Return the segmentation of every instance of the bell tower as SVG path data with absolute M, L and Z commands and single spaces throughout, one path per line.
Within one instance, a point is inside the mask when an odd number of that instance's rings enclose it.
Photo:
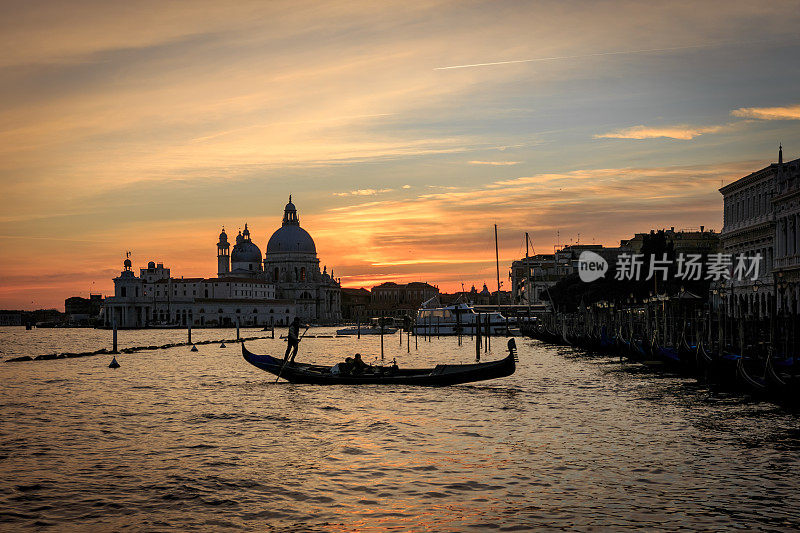
M 230 245 L 227 238 L 227 235 L 223 227 L 219 237 L 219 242 L 217 243 L 218 267 L 218 277 L 222 277 L 230 272 Z

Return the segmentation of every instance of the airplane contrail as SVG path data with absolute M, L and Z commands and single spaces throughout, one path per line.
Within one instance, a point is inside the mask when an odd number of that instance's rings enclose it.
M 745 41 L 734 41 L 702 44 L 670 47 L 646 49 L 603 52 L 577 55 L 513 60 L 481 63 L 439 67 L 434 68 L 433 70 L 447 70 L 511 64 L 576 59 L 592 57 L 619 55 L 637 54 L 658 52 L 711 47 L 732 44 L 750 44 L 768 42 L 775 42 L 770 40 Z

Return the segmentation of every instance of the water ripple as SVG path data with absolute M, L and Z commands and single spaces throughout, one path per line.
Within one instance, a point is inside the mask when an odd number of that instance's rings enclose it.
M 120 368 L 111 372 L 102 356 L 2 365 L 4 385 L 0 390 L 0 519 L 1 529 L 152 530 L 179 529 L 297 531 L 519 531 L 539 529 L 762 529 L 791 530 L 800 528 L 796 510 L 800 501 L 800 430 L 795 413 L 723 391 L 711 390 L 692 380 L 658 374 L 641 367 L 521 340 L 519 372 L 500 381 L 445 388 L 381 387 L 309 387 L 278 383 L 243 361 L 235 349 L 204 345 L 202 358 L 190 358 L 185 346 L 119 355 Z M 388 351 L 404 366 L 423 366 L 448 361 L 471 362 L 475 349 L 444 338 L 420 344 L 420 352 Z M 99 346 L 66 329 L 45 341 L 14 333 L 17 342 L 34 344 L 9 348 L 11 354 L 95 351 Z M 354 352 L 379 353 L 378 339 L 304 339 L 306 354 L 321 353 L 320 362 L 332 363 Z M 172 332 L 125 331 L 126 346 L 182 343 Z M 276 339 L 247 344 L 254 350 L 282 354 L 283 345 Z M 224 334 L 211 330 L 194 333 L 212 338 Z

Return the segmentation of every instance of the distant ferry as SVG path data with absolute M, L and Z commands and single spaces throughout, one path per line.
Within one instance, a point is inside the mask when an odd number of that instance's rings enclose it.
M 430 306 L 430 302 L 426 302 L 418 311 L 414 328 L 414 334 L 419 335 L 472 335 L 476 334 L 478 318 L 481 322 L 480 329 L 482 334 L 486 333 L 488 317 L 490 331 L 492 335 L 506 335 L 510 333 L 508 319 L 498 312 L 477 313 L 473 307 L 465 303 L 459 303 L 448 306 L 434 307 Z

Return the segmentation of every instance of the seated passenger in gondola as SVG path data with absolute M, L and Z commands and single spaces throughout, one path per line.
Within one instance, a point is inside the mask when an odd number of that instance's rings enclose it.
M 351 374 L 353 366 L 353 358 L 347 357 L 344 362 L 338 363 L 331 368 L 331 373 L 335 375 L 347 375 Z
M 361 354 L 356 353 L 352 361 L 352 371 L 353 375 L 359 375 L 363 373 L 369 367 L 362 359 Z

